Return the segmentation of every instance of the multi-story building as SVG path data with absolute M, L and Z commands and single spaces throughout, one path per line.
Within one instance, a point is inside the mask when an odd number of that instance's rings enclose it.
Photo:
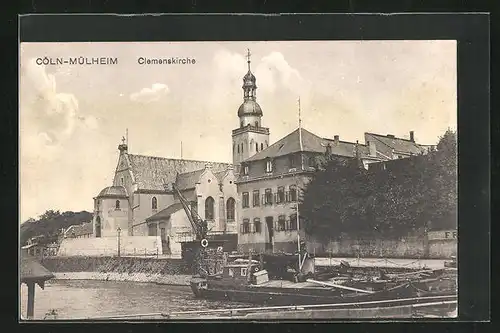
M 401 139 L 393 136 L 384 136 L 366 133 L 367 142 L 363 144 L 341 141 L 337 135 L 332 139 L 322 138 L 300 127 L 299 128 L 262 151 L 245 160 L 241 164 L 241 170 L 237 183 L 241 206 L 238 244 L 240 251 L 245 252 L 252 250 L 258 252 L 265 251 L 292 252 L 297 249 L 298 232 L 304 237 L 300 229 L 300 222 L 297 218 L 297 203 L 301 192 L 310 180 L 313 173 L 327 154 L 330 158 L 345 159 L 359 158 L 364 168 L 368 169 L 368 164 L 425 153 L 426 148 L 417 144 L 412 140 Z M 383 148 L 385 153 L 378 152 L 377 147 Z M 377 146 L 375 140 L 379 141 Z

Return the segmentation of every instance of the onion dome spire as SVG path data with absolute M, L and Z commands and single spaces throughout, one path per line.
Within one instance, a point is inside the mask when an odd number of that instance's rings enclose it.
M 242 86 L 244 93 L 244 102 L 240 107 L 238 111 L 238 116 L 253 115 L 262 116 L 262 111 L 260 107 L 256 101 L 256 88 L 257 90 L 256 82 L 256 78 L 251 71 L 251 62 L 250 58 L 251 54 L 249 49 L 247 49 L 247 55 L 246 55 L 248 67 L 248 71 L 243 78 L 243 86 Z

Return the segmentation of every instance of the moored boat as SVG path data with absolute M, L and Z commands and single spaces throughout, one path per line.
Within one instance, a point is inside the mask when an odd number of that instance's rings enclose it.
M 378 302 L 381 306 L 391 306 L 412 304 L 432 300 L 436 301 L 445 300 L 456 295 L 456 291 L 451 288 L 433 289 L 427 287 L 427 283 L 434 283 L 437 279 L 415 280 L 394 279 L 390 281 L 356 281 L 348 280 L 342 283 L 334 279 L 323 281 L 315 280 L 312 272 L 298 274 L 292 279 L 270 279 L 268 272 L 260 261 L 240 259 L 224 266 L 221 274 L 195 278 L 191 279 L 191 289 L 196 297 L 215 300 L 221 300 L 268 305 L 298 305 L 331 304 L 343 303 L 347 307 L 361 307 L 360 303 L 372 306 Z M 306 261 L 302 268 L 307 267 Z

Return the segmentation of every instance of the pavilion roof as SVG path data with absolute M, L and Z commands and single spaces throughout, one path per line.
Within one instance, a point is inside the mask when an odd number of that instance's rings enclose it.
M 20 279 L 22 283 L 34 282 L 38 284 L 43 288 L 44 282 L 51 279 L 55 277 L 54 274 L 47 269 L 25 250 L 21 250 L 20 275 Z

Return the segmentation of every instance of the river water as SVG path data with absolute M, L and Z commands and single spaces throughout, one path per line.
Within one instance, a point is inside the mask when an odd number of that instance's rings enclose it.
M 174 286 L 145 283 L 87 280 L 52 280 L 46 284 L 44 291 L 36 285 L 34 319 L 54 319 L 53 317 L 45 318 L 47 313 L 53 309 L 57 315 L 55 319 L 62 320 L 106 319 L 106 317 L 125 315 L 139 315 L 188 311 L 198 311 L 212 309 L 223 309 L 247 307 L 255 307 L 255 305 L 231 302 L 224 302 L 196 299 L 188 286 Z M 23 284 L 21 288 L 21 313 L 25 318 L 27 306 L 27 287 Z M 439 309 L 427 309 L 427 311 L 421 311 L 424 317 L 431 316 L 445 317 L 449 314 Z M 135 317 L 123 318 L 123 320 L 158 319 L 165 318 L 160 316 L 145 316 L 143 317 Z
M 188 311 L 245 307 L 252 306 L 248 304 L 225 302 L 219 302 L 196 299 L 188 286 L 173 286 L 144 283 L 105 281 L 77 280 L 53 280 L 46 285 L 44 291 L 36 285 L 34 319 L 44 319 L 47 312 L 54 310 L 57 314 L 56 319 L 89 319 L 99 317 L 134 314 L 165 313 L 180 311 Z M 21 314 L 26 317 L 27 301 L 27 285 L 21 284 Z

